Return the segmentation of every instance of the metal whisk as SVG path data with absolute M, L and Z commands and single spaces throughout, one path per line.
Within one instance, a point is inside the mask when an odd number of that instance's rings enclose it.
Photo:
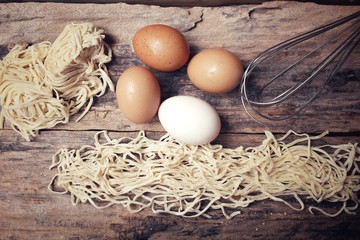
M 320 94 L 345 62 L 360 40 L 360 11 L 349 16 L 311 31 L 292 38 L 273 47 L 262 53 L 250 63 L 244 73 L 240 89 L 242 103 L 247 113 L 257 122 L 264 123 L 263 120 L 280 121 L 301 116 L 304 112 Z M 276 64 L 282 60 L 286 60 L 286 56 L 290 54 L 291 47 L 299 47 L 294 50 L 296 56 L 302 51 L 299 45 L 310 39 L 316 42 L 313 38 L 322 35 L 325 40 L 323 40 L 309 51 L 292 63 L 288 63 L 280 73 L 276 73 L 274 77 L 260 81 L 265 82 L 262 87 L 249 80 L 254 80 L 258 77 L 254 76 L 255 70 L 262 72 L 271 71 L 271 67 L 260 67 L 271 60 L 270 64 Z M 273 112 L 278 112 L 281 106 L 285 106 L 285 101 L 291 106 L 289 112 L 278 114 L 272 113 L 267 110 L 265 114 L 263 109 L 273 106 Z M 313 64 L 314 59 L 318 59 L 323 55 L 324 49 L 329 48 L 333 47 L 328 55 L 322 58 L 320 63 Z M 265 91 L 271 92 L 274 96 L 262 99 Z M 294 106 L 294 102 L 298 100 L 302 98 L 300 106 Z M 285 90 L 279 89 L 281 85 L 286 85 Z M 328 35 L 334 29 L 338 30 L 330 36 Z M 289 84 L 289 78 L 293 78 L 293 83 Z M 298 69 L 301 63 L 305 69 Z M 313 87 L 305 87 L 312 82 Z M 293 100 L 296 93 L 298 95 L 296 100 Z M 315 43 L 311 42 L 306 44 L 312 45 Z M 332 69 L 326 71 L 327 67 Z M 314 92 L 309 96 L 309 92 Z M 316 67 L 311 68 L 312 64 Z M 273 87 L 270 91 L 267 89 Z M 318 78 L 323 80 L 315 80 Z M 263 119 L 259 121 L 259 117 Z

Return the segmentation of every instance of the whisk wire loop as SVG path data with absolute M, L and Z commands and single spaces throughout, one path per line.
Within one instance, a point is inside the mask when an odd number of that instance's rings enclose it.
M 257 119 L 254 115 L 255 114 L 267 120 L 278 121 L 286 120 L 295 117 L 300 117 L 311 104 L 320 94 L 331 80 L 335 76 L 337 72 L 346 61 L 349 56 L 360 41 L 360 20 L 356 19 L 360 17 L 360 11 L 359 11 L 351 15 L 308 32 L 292 38 L 284 42 L 280 43 L 258 55 L 248 66 L 244 73 L 240 88 L 241 102 L 249 116 L 259 123 L 264 123 Z M 348 32 L 352 34 L 345 40 L 322 61 L 310 72 L 306 76 L 305 78 L 270 100 L 264 101 L 255 100 L 249 98 L 248 87 L 250 75 L 260 64 L 276 56 L 281 52 L 314 37 L 355 19 L 356 21 L 343 30 L 335 34 L 317 46 L 311 51 L 300 58 L 276 75 L 266 84 L 260 89 L 259 93 L 262 93 L 270 84 L 274 83 L 277 79 L 296 66 L 305 59 L 310 57 L 314 52 L 318 51 L 326 45 L 330 43 L 335 42 L 343 35 Z M 298 91 L 311 81 L 333 61 L 337 58 L 339 59 L 337 63 L 328 76 L 321 87 L 315 92 L 315 94 L 300 107 L 291 114 L 279 116 L 271 116 L 260 112 L 256 107 L 266 107 L 281 103 L 292 96 Z M 250 107 L 253 113 L 250 113 L 248 106 Z

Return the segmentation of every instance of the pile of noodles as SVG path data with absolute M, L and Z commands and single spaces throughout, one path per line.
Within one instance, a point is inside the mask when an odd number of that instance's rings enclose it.
M 0 119 L 0 127 L 2 127 L 5 119 L 10 122 L 13 129 L 18 132 L 28 141 L 37 135 L 39 130 L 50 128 L 60 123 L 65 123 L 69 121 L 69 116 L 79 112 L 82 107 L 86 106 L 77 121 L 81 119 L 89 110 L 93 102 L 93 97 L 103 95 L 108 86 L 113 92 L 114 88 L 105 64 L 111 61 L 112 55 L 111 49 L 104 41 L 103 31 L 97 29 L 90 23 L 68 25 L 52 44 L 48 42 L 43 42 L 28 46 L 19 44 L 14 46 L 8 54 L 0 63 L 0 104 L 1 108 Z
M 94 146 L 87 145 L 77 149 L 60 149 L 54 156 L 50 169 L 57 168 L 57 172 L 49 184 L 49 190 L 61 194 L 70 193 L 72 203 L 89 202 L 97 208 L 109 207 L 114 204 L 120 204 L 131 212 L 137 212 L 150 207 L 154 213 L 167 213 L 187 217 L 210 216 L 208 210 L 220 209 L 226 218 L 231 218 L 240 213 L 240 209 L 254 202 L 269 199 L 282 202 L 296 210 L 304 210 L 304 200 L 311 199 L 315 205 L 308 208 L 312 212 L 317 210 L 328 216 L 336 216 L 341 213 L 355 214 L 359 201 L 357 194 L 360 188 L 360 170 L 358 166 L 360 159 L 360 148 L 355 144 L 348 143 L 339 145 L 313 146 L 313 140 L 321 138 L 327 133 L 312 137 L 306 134 L 298 134 L 291 131 L 277 140 L 271 132 L 265 132 L 266 137 L 259 146 L 247 148 L 240 147 L 232 149 L 217 145 L 190 146 L 179 143 L 167 135 L 157 140 L 151 140 L 142 132 L 135 138 L 111 139 L 105 131 L 96 134 Z M 318 203 L 323 201 L 336 202 L 341 208 L 332 213 L 325 212 Z M 291 204 L 289 197 L 296 200 L 297 204 Z

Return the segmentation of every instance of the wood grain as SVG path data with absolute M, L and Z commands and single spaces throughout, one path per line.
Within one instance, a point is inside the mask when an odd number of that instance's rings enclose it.
M 74 122 L 76 116 L 67 124 L 58 125 L 54 129 L 44 130 L 31 142 L 27 142 L 6 123 L 4 129 L 0 129 L 0 239 L 47 239 L 288 239 L 358 239 L 360 225 L 359 209 L 354 216 L 345 214 L 332 218 L 318 214 L 312 215 L 306 210 L 297 212 L 280 203 L 269 201 L 259 202 L 241 210 L 242 214 L 228 221 L 218 212 L 212 212 L 213 219 L 198 218 L 187 219 L 166 215 L 155 215 L 149 209 L 137 214 L 130 214 L 120 206 L 99 210 L 88 204 L 71 205 L 69 195 L 59 195 L 48 192 L 47 187 L 54 173 L 48 169 L 53 155 L 61 147 L 78 148 L 85 144 L 92 144 L 94 134 L 99 130 L 109 130 L 111 137 L 135 136 L 139 130 L 145 130 L 150 138 L 158 138 L 165 133 L 156 117 L 151 123 L 140 125 L 134 124 L 125 119 L 117 107 L 114 92 L 107 92 L 105 96 L 96 99 L 90 112 L 78 123 Z M 132 50 L 131 41 L 133 35 L 140 27 L 153 23 L 165 23 L 178 28 L 190 42 L 192 56 L 203 48 L 224 47 L 236 53 L 242 60 L 245 66 L 261 52 L 281 41 L 360 10 L 360 6 L 338 6 L 280 1 L 253 5 L 182 8 L 123 4 L 7 3 L 0 4 L 0 58 L 4 57 L 11 45 L 21 42 L 34 43 L 47 40 L 53 41 L 67 23 L 88 21 L 105 30 L 106 38 L 114 52 L 114 58 L 109 67 L 111 77 L 115 84 L 123 70 L 132 65 L 143 65 Z M 330 130 L 331 134 L 318 143 L 334 143 L 360 142 L 360 47 L 354 50 L 353 55 L 321 96 L 302 117 L 285 125 L 263 126 L 253 121 L 246 113 L 241 105 L 238 89 L 227 94 L 219 95 L 207 94 L 195 88 L 187 78 L 186 67 L 172 73 L 153 72 L 159 78 L 163 99 L 180 94 L 197 96 L 211 103 L 219 112 L 223 126 L 220 136 L 214 141 L 228 147 L 245 146 L 256 146 L 262 142 L 264 130 L 270 130 L 280 135 L 290 129 L 302 132 L 314 133 Z M 336 207 L 328 203 L 322 203 L 327 211 L 334 211 Z M 272 66 L 271 71 L 278 70 L 280 63 Z M 301 50 L 309 49 L 310 44 Z M 268 109 L 277 112 L 281 109 Z
M 239 5 L 244 4 L 258 4 L 269 1 L 275 1 L 273 0 L 177 0 L 173 1 L 163 0 L 59 0 L 0 0 L 0 2 L 54 2 L 77 3 L 100 3 L 104 4 L 113 3 L 117 3 L 122 2 L 130 4 L 141 4 L 150 5 L 167 6 L 175 7 L 173 6 L 182 7 L 207 6 L 205 7 L 214 6 Z M 308 0 L 299 0 L 299 2 L 313 2 L 321 4 L 347 5 L 356 5 L 356 2 L 353 0 L 312 0 L 314 1 Z M 274 0 L 277 1 L 283 1 L 281 0 Z
M 118 205 L 105 209 L 99 210 L 88 204 L 81 204 L 72 206 L 68 195 L 59 195 L 49 193 L 47 186 L 55 172 L 48 170 L 52 155 L 61 147 L 77 148 L 84 144 L 92 144 L 95 131 L 72 131 L 70 139 L 68 131 L 45 131 L 34 141 L 30 143 L 24 141 L 16 136 L 9 130 L 5 130 L 0 138 L 1 144 L 0 149 L 2 157 L 0 170 L 1 180 L 0 230 L 3 239 L 23 239 L 30 232 L 33 239 L 73 239 L 77 238 L 86 239 L 167 239 L 172 236 L 176 239 L 236 239 L 239 234 L 244 239 L 265 239 L 269 237 L 276 239 L 281 239 L 291 237 L 298 239 L 307 238 L 337 238 L 337 233 L 354 240 L 359 233 L 357 226 L 360 222 L 359 217 L 343 214 L 335 218 L 331 218 L 320 215 L 312 215 L 306 210 L 299 212 L 290 209 L 283 204 L 270 201 L 257 202 L 242 210 L 242 214 L 231 220 L 225 219 L 220 213 L 212 212 L 214 218 L 210 219 L 203 218 L 187 219 L 166 215 L 154 215 L 148 210 L 143 211 L 139 214 L 131 214 Z M 259 144 L 263 137 L 259 135 L 235 134 L 227 134 L 222 136 L 225 142 L 231 140 L 240 142 L 245 146 L 253 146 Z M 128 136 L 135 136 L 137 132 L 110 132 L 110 137 L 117 138 Z M 326 137 L 327 142 L 335 144 L 348 141 L 349 137 Z M 334 211 L 334 205 L 323 203 L 323 207 L 330 212 Z M 149 132 L 148 136 L 156 139 L 161 135 L 156 132 Z

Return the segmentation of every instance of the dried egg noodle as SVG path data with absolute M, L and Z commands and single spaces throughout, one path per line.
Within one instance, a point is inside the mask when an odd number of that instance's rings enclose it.
M 360 148 L 355 144 L 328 145 L 317 147 L 311 145 L 313 140 L 321 138 L 327 133 L 311 137 L 306 134 L 300 134 L 290 131 L 281 138 L 277 139 L 269 132 L 265 132 L 266 136 L 261 145 L 245 149 L 241 147 L 232 149 L 217 145 L 190 146 L 179 143 L 166 134 L 159 140 L 151 140 L 142 132 L 135 138 L 111 139 L 105 130 L 95 134 L 95 146 L 84 146 L 77 150 L 61 149 L 54 155 L 50 169 L 57 168 L 57 173 L 48 185 L 51 191 L 62 194 L 70 193 L 72 203 L 89 202 L 97 208 L 109 207 L 114 204 L 121 204 L 131 212 L 137 212 L 148 207 L 155 213 L 167 213 L 186 217 L 209 216 L 208 209 L 220 209 L 226 218 L 231 218 L 240 213 L 239 208 L 246 207 L 251 203 L 267 199 L 283 202 L 295 210 L 305 209 L 304 199 L 312 199 L 316 202 L 327 201 L 340 203 L 342 207 L 334 213 L 327 213 L 318 206 L 309 207 L 310 212 L 317 210 L 328 216 L 335 216 L 344 211 L 349 214 L 354 214 L 359 202 L 357 194 L 360 188 L 360 170 L 358 166 L 360 159 Z M 298 203 L 294 205 L 282 198 L 284 196 L 293 196 Z
M 94 96 L 100 96 L 104 94 L 107 87 L 114 91 L 114 86 L 109 77 L 105 63 L 110 62 L 112 55 L 111 49 L 103 40 L 102 30 L 97 30 L 91 23 L 69 24 L 52 44 L 48 42 L 43 42 L 26 47 L 25 45 L 16 45 L 0 63 L 0 104 L 1 108 L 0 123 L 2 127 L 5 119 L 10 122 L 13 129 L 21 134 L 27 141 L 36 136 L 39 130 L 53 127 L 59 123 L 65 123 L 69 121 L 69 116 L 75 114 L 87 103 L 83 112 L 77 120 L 81 119 L 89 110 L 92 104 Z
M 111 49 L 103 40 L 104 36 L 102 30 L 98 30 L 90 24 L 82 24 L 74 25 L 67 25 L 64 30 L 58 37 L 50 48 L 44 64 L 48 72 L 47 84 L 59 93 L 61 97 L 70 102 L 70 113 L 74 114 L 89 100 L 88 105 L 84 113 L 77 119 L 79 120 L 90 108 L 93 100 L 93 96 L 100 96 L 104 94 L 107 86 L 114 92 L 114 87 L 107 70 L 105 63 L 111 62 L 112 53 Z

